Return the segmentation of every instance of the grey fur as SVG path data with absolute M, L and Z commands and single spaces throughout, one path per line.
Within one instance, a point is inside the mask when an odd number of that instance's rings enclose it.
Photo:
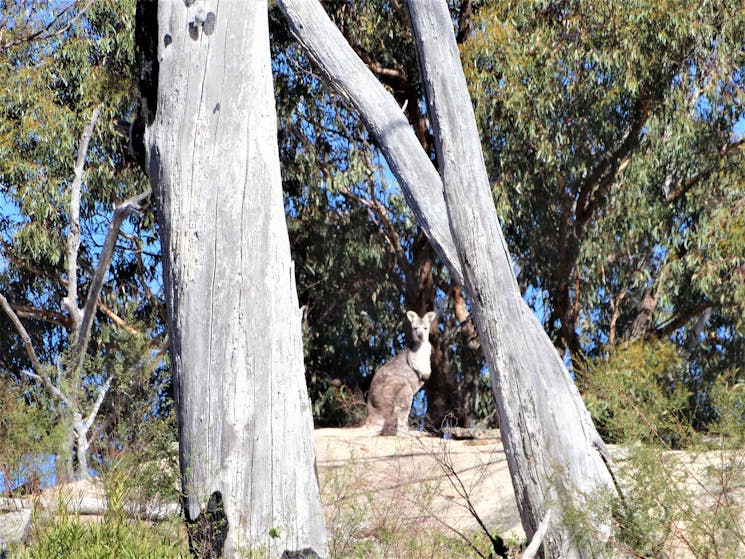
M 392 435 L 408 430 L 408 418 L 413 398 L 431 374 L 429 332 L 430 325 L 436 317 L 435 312 L 428 312 L 421 318 L 413 311 L 407 311 L 407 318 L 411 324 L 413 341 L 412 346 L 402 352 L 378 369 L 373 378 L 368 397 L 368 417 L 365 424 L 366 429 L 372 430 L 373 434 Z

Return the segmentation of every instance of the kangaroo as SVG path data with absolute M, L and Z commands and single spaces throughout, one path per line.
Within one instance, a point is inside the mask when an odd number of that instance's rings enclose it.
M 400 432 L 408 430 L 408 418 L 414 395 L 431 375 L 429 332 L 430 325 L 436 317 L 435 312 L 428 312 L 421 319 L 415 311 L 407 311 L 406 316 L 411 324 L 413 339 L 411 347 L 401 352 L 377 370 L 373 378 L 368 395 L 368 417 L 364 426 L 377 435 L 395 435 Z

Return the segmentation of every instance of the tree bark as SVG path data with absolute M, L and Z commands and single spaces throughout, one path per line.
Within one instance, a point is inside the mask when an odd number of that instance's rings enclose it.
M 480 141 L 447 6 L 444 1 L 407 0 L 434 130 L 451 230 L 462 267 L 467 292 L 471 295 L 474 318 L 490 369 L 492 384 L 500 416 L 500 428 L 523 525 L 530 539 L 534 535 L 542 519 L 552 510 L 552 518 L 543 542 L 544 556 L 559 558 L 586 558 L 603 556 L 602 540 L 609 536 L 611 518 L 590 518 L 598 534 L 582 533 L 584 544 L 559 521 L 568 507 L 588 512 L 586 499 L 598 491 L 616 492 L 608 466 L 607 452 L 567 371 L 550 340 L 520 294 L 504 238 L 499 226 L 481 150 Z
M 152 60 L 140 79 L 156 81 L 144 84 L 144 96 L 157 90 L 157 98 L 144 98 L 146 164 L 158 199 L 180 443 L 180 461 L 192 552 L 201 557 L 242 557 L 251 552 L 273 557 L 304 551 L 307 556 L 327 556 L 326 532 L 315 467 L 311 410 L 303 376 L 301 325 L 282 198 L 270 60 L 266 1 L 225 2 L 213 13 L 200 4 L 171 1 L 158 3 L 157 30 L 139 20 L 140 37 L 151 35 L 144 52 L 157 44 L 157 60 Z M 139 18 L 147 14 L 148 6 L 138 6 Z
M 454 314 L 458 324 L 465 351 L 461 356 L 463 378 L 460 383 L 460 389 L 461 395 L 460 400 L 463 407 L 463 415 L 468 421 L 467 427 L 478 416 L 482 353 L 477 331 L 465 301 L 461 286 L 454 284 L 450 293 L 453 303 Z M 496 409 L 488 416 L 479 422 L 487 427 L 496 427 L 498 423 L 496 416 Z

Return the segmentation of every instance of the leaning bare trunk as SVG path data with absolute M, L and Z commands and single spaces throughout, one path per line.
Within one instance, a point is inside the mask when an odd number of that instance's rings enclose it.
M 481 150 L 480 142 L 447 6 L 444 1 L 408 0 L 408 4 L 434 129 L 452 235 L 455 241 L 481 342 L 490 368 L 492 385 L 500 415 L 500 428 L 523 525 L 531 538 L 544 516 L 552 514 L 543 547 L 545 556 L 553 558 L 590 558 L 605 556 L 603 540 L 609 536 L 610 518 L 592 516 L 587 500 L 599 493 L 614 494 L 613 480 L 608 468 L 605 448 L 567 371 L 550 340 L 520 294 L 504 238 L 498 223 Z M 597 533 L 573 534 L 560 520 L 568 509 L 587 512 L 589 524 Z
M 426 234 L 435 252 L 448 267 L 451 275 L 459 284 L 463 281 L 461 271 L 449 226 L 440 178 L 396 101 L 372 74 L 363 61 L 356 55 L 339 30 L 330 20 L 318 0 L 277 0 L 278 5 L 288 20 L 294 34 L 335 90 L 360 114 L 374 140 L 384 154 L 392 172 L 398 180 L 408 205 L 416 217 L 418 224 Z
M 217 13 L 206 11 L 202 3 L 161 2 L 158 8 L 158 29 L 149 31 L 159 51 L 149 79 L 157 80 L 157 98 L 144 98 L 145 116 L 150 121 L 145 133 L 148 171 L 158 195 L 180 440 L 180 460 L 192 548 L 197 556 L 241 557 L 259 553 L 270 558 L 310 548 L 323 557 L 327 554 L 324 521 L 315 468 L 311 410 L 304 379 L 300 318 L 282 198 L 271 75 L 266 1 L 222 2 Z

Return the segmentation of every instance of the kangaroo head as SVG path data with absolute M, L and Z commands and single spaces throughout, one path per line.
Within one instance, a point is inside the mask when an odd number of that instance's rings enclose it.
M 431 322 L 436 318 L 436 314 L 433 312 L 427 312 L 423 317 L 419 317 L 417 313 L 413 311 L 407 311 L 406 315 L 411 324 L 413 338 L 415 343 L 418 344 L 424 341 L 428 340 L 429 331 Z

